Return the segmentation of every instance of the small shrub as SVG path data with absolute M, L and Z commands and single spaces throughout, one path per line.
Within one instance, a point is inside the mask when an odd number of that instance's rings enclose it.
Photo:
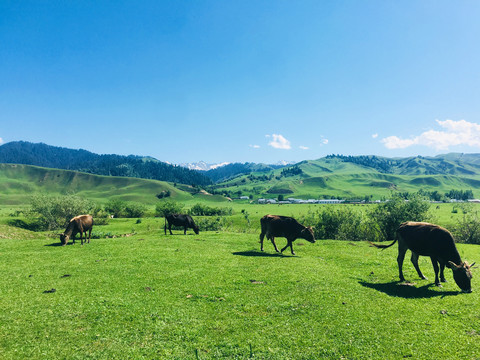
M 144 205 L 136 203 L 127 203 L 124 210 L 125 217 L 130 218 L 137 218 L 141 217 L 145 214 L 146 210 L 146 208 Z
M 110 232 L 95 231 L 93 230 L 91 234 L 91 239 L 95 239 L 110 238 L 114 237 L 114 235 Z
M 127 202 L 117 199 L 112 199 L 108 201 L 108 202 L 105 206 L 105 211 L 117 218 L 123 217 L 125 213 L 126 203 Z
M 170 190 L 168 190 L 164 191 L 166 190 L 163 191 L 156 195 L 156 196 L 158 199 L 162 199 L 168 197 L 172 196 L 171 195 L 171 194 Z
M 108 225 L 108 222 L 109 218 L 105 217 L 100 217 L 94 216 L 94 225 Z
M 232 225 L 228 221 L 225 217 L 205 217 L 203 218 L 199 218 L 195 220 L 198 227 L 199 227 L 200 231 L 219 231 L 226 230 L 228 226 Z
M 58 196 L 36 195 L 31 198 L 31 207 L 28 213 L 37 218 L 35 228 L 38 230 L 50 230 L 64 228 L 70 220 L 72 218 L 78 215 L 90 213 L 94 210 L 95 206 L 92 202 L 73 195 Z
M 164 217 L 167 215 L 172 214 L 181 213 L 183 208 L 183 205 L 175 201 L 171 200 L 167 200 L 157 204 L 155 212 L 155 216 L 160 217 Z
M 452 231 L 455 239 L 459 242 L 470 244 L 480 244 L 480 220 L 478 216 L 477 212 L 471 212 L 467 213 L 464 213 L 463 217 L 457 222 Z
M 223 216 L 232 215 L 233 211 L 231 208 L 212 207 L 203 204 L 197 203 L 190 209 L 188 213 L 193 216 Z
M 424 221 L 428 220 L 428 212 L 430 205 L 428 202 L 417 196 L 407 201 L 405 201 L 401 196 L 395 196 L 390 201 L 377 205 L 369 215 L 380 232 L 383 240 L 387 240 L 394 239 L 396 230 L 401 223 L 408 221 Z
M 360 211 L 348 207 L 326 206 L 315 212 L 310 212 L 305 216 L 298 219 L 302 224 L 313 227 L 316 239 L 332 239 L 356 241 L 368 239 L 371 240 L 377 240 L 378 236 L 369 218 Z

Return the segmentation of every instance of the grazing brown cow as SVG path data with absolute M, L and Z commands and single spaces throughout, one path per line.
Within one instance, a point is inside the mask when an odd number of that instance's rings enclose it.
M 75 237 L 77 233 L 80 233 L 81 241 L 82 246 L 83 244 L 83 235 L 85 232 L 85 242 L 87 242 L 87 231 L 89 232 L 88 237 L 88 243 L 90 243 L 91 232 L 93 225 L 93 219 L 91 215 L 80 215 L 71 219 L 64 233 L 59 235 L 63 246 L 67 244 L 70 238 L 73 240 L 73 244 L 75 244 Z
M 379 248 L 387 248 L 393 245 L 398 239 L 398 255 L 397 259 L 400 281 L 405 281 L 402 270 L 403 263 L 406 251 L 410 249 L 412 253 L 411 260 L 420 278 L 426 279 L 422 273 L 418 265 L 418 261 L 419 255 L 426 256 L 430 256 L 435 274 L 435 285 L 441 286 L 440 281 L 445 282 L 444 271 L 445 266 L 452 269 L 455 282 L 464 292 L 471 292 L 471 281 L 472 275 L 470 269 L 475 263 L 471 265 L 462 261 L 454 242 L 453 237 L 449 231 L 439 226 L 423 222 L 406 222 L 401 224 L 397 230 L 397 237 L 390 245 L 383 245 L 371 244 Z M 439 269 L 438 263 L 440 266 L 440 280 L 438 275 Z
M 268 240 L 270 239 L 276 251 L 279 252 L 279 251 L 275 243 L 275 237 L 285 237 L 287 240 L 287 245 L 281 249 L 281 253 L 289 246 L 293 255 L 295 255 L 292 244 L 298 238 L 302 238 L 312 243 L 316 242 L 315 241 L 312 227 L 306 227 L 297 222 L 294 218 L 285 216 L 273 215 L 265 215 L 260 219 L 261 227 L 260 241 L 261 245 L 261 251 L 264 251 L 263 246 L 263 240 L 266 234 Z

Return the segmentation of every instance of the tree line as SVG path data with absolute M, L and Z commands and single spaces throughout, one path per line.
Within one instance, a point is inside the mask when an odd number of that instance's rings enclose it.
M 98 155 L 82 149 L 76 150 L 42 144 L 35 144 L 22 141 L 4 144 L 0 148 L 0 163 L 11 163 L 33 165 L 51 168 L 79 171 L 97 175 L 118 176 L 132 177 L 172 182 L 191 185 L 209 185 L 213 183 L 211 179 L 202 173 L 179 166 L 168 164 L 149 157 L 112 155 Z

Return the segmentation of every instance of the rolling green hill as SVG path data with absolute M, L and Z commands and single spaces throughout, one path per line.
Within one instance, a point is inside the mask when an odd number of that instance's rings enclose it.
M 266 174 L 253 172 L 247 175 L 241 175 L 217 185 L 217 190 L 226 192 L 233 196 L 254 194 L 255 197 L 275 198 L 281 194 L 285 197 L 314 198 L 324 197 L 353 198 L 362 198 L 370 195 L 373 199 L 389 198 L 395 192 L 407 192 L 414 193 L 420 190 L 424 191 L 445 193 L 451 190 L 472 190 L 475 195 L 480 196 L 480 155 L 448 154 L 432 158 L 419 157 L 400 159 L 391 159 L 372 156 L 357 157 L 331 156 L 316 160 L 303 161 L 291 167 L 274 170 Z
M 146 204 L 154 204 L 159 201 L 156 195 L 169 191 L 172 199 L 181 201 L 190 200 L 194 198 L 188 187 L 184 186 L 182 190 L 169 183 L 160 181 L 125 177 L 105 176 L 95 175 L 74 171 L 44 168 L 35 166 L 12 164 L 0 164 L 0 196 L 2 205 L 13 205 L 29 203 L 30 196 L 37 193 L 60 194 L 73 193 L 92 200 L 103 202 L 116 198 L 126 201 L 134 201 Z M 203 195 L 195 195 L 199 198 Z
M 98 155 L 82 150 L 74 150 L 24 142 L 14 142 L 0 146 L 0 161 L 8 164 L 0 164 L 0 193 L 5 203 L 24 203 L 26 198 L 36 192 L 59 193 L 75 193 L 90 198 L 104 200 L 115 198 L 152 204 L 158 201 L 156 195 L 169 192 L 172 198 L 185 201 L 203 197 L 211 201 L 226 201 L 221 195 L 230 197 L 249 196 L 255 198 L 276 198 L 280 195 L 306 199 L 312 198 L 379 199 L 391 197 L 392 193 L 413 193 L 420 191 L 446 193 L 452 190 L 471 191 L 476 197 L 480 197 L 480 154 L 464 154 L 454 153 L 430 157 L 389 158 L 376 156 L 356 156 L 330 155 L 320 159 L 303 161 L 291 166 L 280 166 L 250 163 L 236 163 L 205 172 L 194 171 L 166 164 L 150 158 L 137 156 Z M 50 168 L 12 164 L 44 164 Z M 218 196 L 207 196 L 202 188 Z M 49 167 L 64 169 L 73 171 L 54 170 Z M 198 184 L 194 188 L 189 184 Z

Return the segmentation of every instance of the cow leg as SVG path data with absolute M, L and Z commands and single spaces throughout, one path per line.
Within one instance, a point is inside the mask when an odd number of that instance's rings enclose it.
M 447 282 L 444 275 L 445 263 L 441 262 L 440 263 L 440 281 L 443 282 Z
M 421 279 L 427 279 L 423 274 L 420 269 L 418 264 L 418 260 L 419 256 L 418 254 L 412 251 L 411 260 L 418 274 Z M 437 273 L 438 271 L 438 266 L 437 268 Z
M 402 269 L 403 265 L 404 258 L 407 250 L 407 248 L 403 241 L 402 242 L 401 237 L 398 241 L 398 252 L 397 261 L 399 272 L 399 277 L 400 281 L 405 281 L 405 278 L 404 278 Z
M 435 274 L 435 285 L 437 286 L 441 286 L 441 282 L 440 284 L 438 273 L 439 273 L 439 268 L 437 259 L 433 257 L 431 257 L 431 259 Z
M 291 254 L 294 255 L 295 255 L 295 253 L 293 249 L 293 240 L 289 240 L 290 250 L 291 248 Z
M 287 239 L 287 245 L 283 248 L 281 250 L 282 254 L 284 250 L 288 247 L 292 248 L 291 249 L 292 256 L 293 255 L 295 255 L 295 252 L 293 251 L 293 247 L 292 245 L 293 243 L 294 242 L 289 239 Z
M 265 236 L 266 235 L 262 232 L 261 231 L 260 238 L 261 251 L 264 251 L 263 245 L 263 241 Z
M 172 231 L 171 230 L 171 225 L 169 222 L 168 228 L 171 236 L 172 235 L 173 235 Z
M 186 235 L 187 230 L 187 226 L 184 226 L 184 235 Z
M 90 229 L 89 232 L 88 243 L 90 243 L 90 241 L 92 229 Z
M 82 247 L 84 242 L 83 239 L 83 230 L 80 231 L 80 238 Z M 86 238 L 86 233 L 85 236 Z
M 279 251 L 276 245 L 275 241 L 275 237 L 272 236 L 270 239 L 274 247 L 276 252 L 280 252 Z

